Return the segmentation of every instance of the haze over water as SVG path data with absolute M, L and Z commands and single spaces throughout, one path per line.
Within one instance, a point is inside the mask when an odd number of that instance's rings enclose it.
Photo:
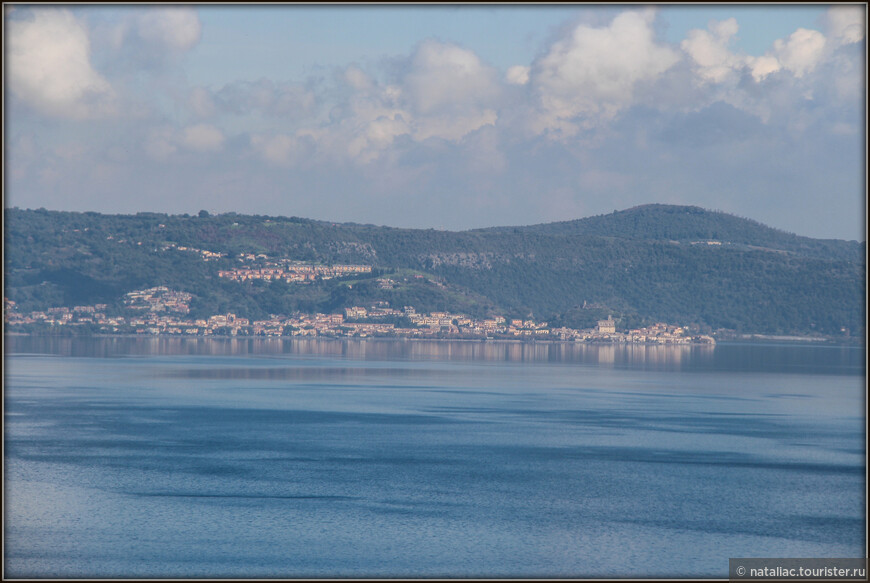
M 44 339 L 12 336 L 6 339 L 5 436 L 5 574 L 10 577 L 507 576 L 619 577 L 680 576 L 727 577 L 728 557 L 861 557 L 866 553 L 864 348 L 778 345 L 656 346 L 597 346 L 553 343 L 237 340 L 146 338 Z

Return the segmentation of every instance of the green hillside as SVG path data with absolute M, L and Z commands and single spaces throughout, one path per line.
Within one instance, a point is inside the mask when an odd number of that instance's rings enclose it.
M 250 319 L 271 313 L 335 311 L 351 305 L 384 300 L 394 306 L 412 305 L 420 311 L 449 310 L 480 316 L 491 314 L 534 318 L 581 328 L 610 312 L 626 325 L 657 321 L 750 333 L 789 334 L 864 335 L 865 243 L 811 239 L 779 231 L 750 220 L 694 207 L 647 205 L 615 213 L 560 223 L 456 232 L 331 223 L 298 218 L 222 214 L 214 216 L 155 214 L 115 215 L 12 209 L 5 210 L 5 295 L 23 311 L 102 302 L 119 309 L 121 296 L 128 291 L 161 285 L 195 294 L 190 309 L 201 315 L 231 311 Z M 372 273 L 303 284 L 261 281 L 234 282 L 217 276 L 218 270 L 238 267 L 240 252 L 328 265 L 346 263 L 372 265 Z M 179 246 L 227 254 L 219 260 L 205 261 L 201 255 Z M 396 281 L 389 288 L 378 284 L 384 277 Z
M 535 232 L 554 235 L 561 234 L 580 234 L 636 240 L 689 242 L 715 240 L 765 249 L 774 249 L 802 256 L 855 261 L 863 261 L 865 245 L 854 241 L 824 240 L 802 237 L 766 226 L 753 220 L 691 206 L 648 204 L 622 211 L 577 220 L 522 227 L 523 232 Z

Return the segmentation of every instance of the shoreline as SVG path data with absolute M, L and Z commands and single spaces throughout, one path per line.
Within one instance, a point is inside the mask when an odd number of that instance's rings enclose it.
M 710 347 L 714 347 L 718 344 L 781 344 L 797 346 L 822 346 L 865 347 L 863 339 L 852 340 L 811 337 L 786 336 L 753 334 L 719 340 L 713 343 L 707 342 L 654 342 L 599 340 L 586 340 L 491 338 L 408 337 L 370 336 L 361 337 L 343 336 L 280 336 L 176 334 L 67 334 L 38 333 L 14 331 L 4 331 L 4 337 L 21 337 L 71 339 L 98 338 L 157 339 L 176 339 L 238 341 L 288 341 L 305 340 L 349 342 L 383 341 L 396 342 L 435 342 L 490 343 L 526 345 L 541 344 L 554 344 L 598 346 Z

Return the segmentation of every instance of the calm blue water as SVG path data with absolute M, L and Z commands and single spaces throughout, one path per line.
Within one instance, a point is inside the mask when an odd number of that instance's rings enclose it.
M 545 344 L 129 339 L 46 340 L 7 337 L 5 365 L 5 576 L 10 577 L 297 577 L 309 576 L 525 577 L 727 577 L 729 557 L 862 557 L 866 554 L 864 349 L 796 346 L 628 347 Z

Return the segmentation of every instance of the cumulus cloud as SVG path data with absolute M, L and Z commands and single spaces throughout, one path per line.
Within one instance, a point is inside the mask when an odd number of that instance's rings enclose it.
M 496 123 L 498 116 L 496 109 L 501 93 L 499 74 L 494 68 L 484 63 L 474 52 L 450 43 L 444 43 L 430 39 L 420 44 L 407 63 L 405 72 L 395 85 L 376 87 L 370 79 L 361 77 L 356 70 L 349 81 L 358 90 L 350 109 L 356 122 L 351 122 L 355 136 L 349 143 L 356 150 L 355 156 L 371 160 L 373 151 L 382 150 L 400 136 L 407 135 L 417 142 L 435 138 L 456 142 L 479 128 Z
M 108 18 L 83 9 L 34 11 L 18 8 L 7 21 L 7 80 L 13 105 L 26 102 L 39 112 L 82 119 L 110 111 L 114 98 L 127 113 L 139 105 L 138 114 L 87 133 L 103 141 L 100 146 L 81 148 L 47 124 L 37 128 L 30 117 L 13 120 L 22 126 L 10 132 L 10 179 L 19 192 L 57 192 L 71 184 L 83 192 L 111 192 L 97 175 L 112 178 L 112 191 L 130 193 L 131 208 L 152 191 L 172 192 L 178 199 L 211 196 L 223 187 L 230 210 L 241 192 L 257 192 L 245 203 L 279 213 L 282 203 L 318 216 L 337 217 L 323 200 L 343 209 L 348 220 L 370 220 L 426 226 L 435 219 L 452 227 L 553 220 L 565 213 L 595 213 L 649 201 L 649 197 L 714 207 L 712 195 L 753 197 L 788 178 L 790 189 L 808 197 L 831 181 L 844 193 L 860 180 L 862 163 L 850 157 L 861 133 L 866 94 L 863 62 L 864 12 L 853 7 L 831 7 L 820 31 L 801 29 L 773 43 L 764 55 L 746 55 L 735 48 L 739 23 L 731 18 L 688 33 L 679 47 L 657 42 L 653 11 L 596 12 L 538 48 L 538 59 L 499 72 L 468 47 L 427 39 L 403 56 L 334 70 L 335 74 L 306 80 L 229 80 L 213 86 L 188 86 L 181 65 L 183 55 L 198 44 L 203 31 L 195 10 L 166 7 L 130 7 Z M 288 191 L 307 192 L 324 192 L 299 206 Z M 131 141 L 139 144 L 139 152 L 122 147 Z M 469 212 L 452 219 L 460 205 Z M 534 190 L 544 202 L 527 197 Z
M 494 104 L 498 101 L 501 91 L 498 71 L 481 61 L 474 52 L 456 45 L 429 39 L 421 44 L 411 59 L 408 68 L 399 88 L 393 95 L 400 98 L 402 106 L 411 116 L 403 116 L 403 122 L 410 122 L 410 128 L 406 129 L 403 125 L 391 124 L 396 136 L 409 131 L 414 139 L 420 141 L 434 138 L 455 141 L 483 126 L 495 123 L 498 117 Z
M 360 155 L 368 145 L 378 149 L 382 149 L 387 146 L 398 136 L 409 133 L 409 127 L 400 110 L 383 111 L 381 115 L 374 116 L 365 123 L 364 130 L 350 145 L 352 155 Z
M 824 60 L 826 53 L 827 40 L 823 34 L 814 30 L 799 28 L 787 38 L 774 41 L 772 49 L 761 57 L 747 56 L 743 59 L 753 78 L 757 82 L 761 82 L 770 75 L 783 70 L 791 72 L 795 78 L 801 78 L 815 70 L 818 65 Z
M 754 81 L 759 82 L 763 80 L 768 76 L 782 69 L 782 66 L 777 58 L 769 54 L 758 57 L 747 56 L 747 63 Z
M 689 31 L 688 36 L 681 44 L 681 48 L 689 55 L 693 62 L 693 67 L 702 82 L 720 83 L 733 76 L 736 70 L 742 66 L 743 60 L 737 55 L 731 52 L 728 46 L 738 31 L 738 25 L 736 19 L 730 18 L 722 22 L 712 21 L 706 31 L 695 29 Z
M 54 116 L 79 119 L 111 114 L 115 107 L 115 91 L 109 82 L 93 68 L 90 58 L 90 42 L 86 28 L 68 10 L 48 9 L 37 9 L 32 11 L 30 19 L 7 21 L 8 40 L 6 48 L 8 83 L 14 95 L 37 111 Z
M 837 48 L 858 42 L 864 38 L 864 8 L 856 6 L 832 6 L 824 17 L 827 35 L 815 30 L 799 28 L 788 37 L 776 40 L 764 55 L 756 56 L 732 52 L 729 47 L 731 40 L 738 30 L 737 22 L 733 18 L 721 22 L 711 21 L 707 31 L 691 30 L 680 46 L 692 61 L 694 73 L 699 83 L 728 84 L 735 86 L 744 72 L 748 72 L 757 84 L 776 73 L 787 72 L 797 79 L 803 78 L 817 70 L 821 66 L 836 59 L 834 53 Z
M 304 129 L 298 132 L 298 136 L 306 136 L 315 142 L 326 160 L 333 161 L 350 160 L 360 164 L 367 164 L 379 158 L 383 152 L 387 150 L 399 136 L 409 135 L 414 131 L 413 116 L 409 111 L 398 106 L 396 102 L 398 93 L 395 87 L 388 86 L 379 90 L 372 95 L 354 95 L 348 103 L 334 112 L 337 117 L 330 126 Z
M 828 35 L 836 45 L 845 45 L 857 43 L 864 39 L 866 24 L 866 8 L 862 5 L 839 5 L 830 7 L 826 15 L 826 20 Z
M 404 77 L 404 83 L 415 110 L 425 114 L 446 110 L 454 111 L 458 109 L 475 109 L 487 103 L 499 94 L 498 74 L 495 69 L 483 64 L 474 52 L 455 45 L 430 40 L 422 43 L 413 57 L 409 73 Z
M 687 202 L 702 180 L 672 177 L 686 152 L 699 147 L 663 142 L 656 133 L 674 123 L 673 115 L 720 110 L 739 112 L 740 125 L 717 114 L 706 129 L 692 123 L 679 134 L 697 137 L 710 159 L 731 155 L 739 167 L 741 145 L 766 127 L 783 141 L 818 135 L 842 136 L 855 124 L 817 109 L 836 91 L 833 87 L 810 107 L 806 96 L 832 74 L 831 44 L 817 31 L 799 30 L 773 44 L 767 54 L 752 57 L 731 48 L 739 29 L 737 20 L 712 21 L 705 30 L 691 31 L 678 50 L 655 41 L 652 13 L 632 11 L 622 13 L 609 22 L 576 25 L 549 45 L 530 66 L 518 65 L 499 75 L 470 50 L 438 41 L 423 41 L 407 59 L 394 61 L 383 77 L 354 65 L 339 72 L 335 79 L 342 87 L 330 90 L 331 99 L 340 96 L 326 119 L 301 121 L 301 129 L 292 132 L 253 135 L 250 148 L 271 164 L 317 172 L 324 168 L 358 175 L 365 190 L 380 184 L 385 192 L 396 192 L 396 186 L 377 181 L 404 172 L 421 192 L 454 187 L 460 181 L 469 186 L 478 202 L 498 192 L 514 191 L 521 180 L 526 190 L 548 184 L 541 192 L 571 191 L 619 193 L 634 205 L 645 201 L 625 194 L 635 192 L 639 174 L 656 172 L 656 164 L 666 164 L 672 171 L 662 174 L 657 194 L 668 193 L 667 184 L 679 186 L 674 202 Z M 547 161 L 535 159 L 540 168 L 521 171 L 538 149 L 559 146 L 566 154 L 554 168 L 567 175 L 561 182 L 541 171 Z M 838 71 L 855 76 L 854 59 L 843 53 Z M 516 130 L 531 127 L 545 139 L 522 138 Z M 623 150 L 635 152 L 628 166 L 615 163 Z M 208 93 L 215 103 L 232 101 L 228 93 Z M 490 202 L 508 206 L 517 199 L 499 195 Z M 609 168 L 596 153 L 606 151 L 614 157 Z M 587 203 L 572 197 L 568 202 L 582 206 Z M 210 102 L 202 98 L 201 109 L 208 110 Z M 587 128 L 582 140 L 571 140 Z M 561 144 L 546 138 L 563 138 Z
M 795 76 L 799 78 L 814 70 L 822 58 L 826 42 L 824 35 L 817 31 L 799 28 L 785 40 L 781 39 L 774 42 L 774 54 L 783 67 L 791 71 Z
M 580 128 L 589 127 L 613 118 L 619 111 L 632 103 L 636 86 L 643 81 L 652 81 L 679 61 L 679 54 L 665 45 L 656 43 L 652 27 L 653 13 L 632 11 L 619 14 L 608 26 L 596 28 L 580 23 L 568 36 L 554 43 L 547 54 L 533 64 L 530 74 L 530 83 L 538 99 L 539 114 L 535 129 L 540 132 L 555 130 L 566 136 L 574 135 Z
M 350 161 L 356 164 L 367 165 L 379 159 L 403 137 L 412 142 L 421 142 L 432 139 L 456 142 L 484 126 L 496 124 L 498 117 L 497 107 L 502 88 L 498 72 L 486 64 L 473 52 L 453 44 L 429 40 L 421 43 L 413 53 L 396 67 L 393 83 L 383 84 L 357 66 L 349 66 L 337 78 L 344 86 L 344 99 L 333 107 L 327 124 L 303 126 L 292 135 L 296 138 L 306 137 L 317 146 L 318 159 L 329 162 Z M 285 164 L 294 157 L 283 153 L 292 150 L 289 138 L 278 140 L 260 136 L 252 146 L 269 161 Z

